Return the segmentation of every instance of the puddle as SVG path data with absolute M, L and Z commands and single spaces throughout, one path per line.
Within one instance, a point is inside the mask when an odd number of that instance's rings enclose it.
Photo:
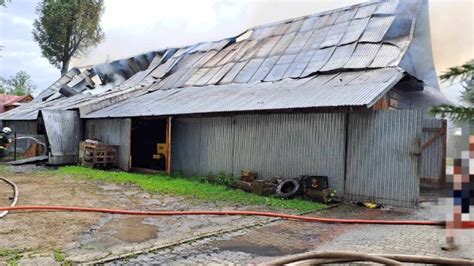
M 307 251 L 306 249 L 302 249 L 292 248 L 291 249 L 285 248 L 284 250 L 279 247 L 272 245 L 261 245 L 254 243 L 246 241 L 238 240 L 233 240 L 229 241 L 224 241 L 219 244 L 219 248 L 225 250 L 237 252 L 243 252 L 248 254 L 252 254 L 262 256 L 274 257 L 277 256 L 283 256 L 293 254 L 302 253 Z
M 124 242 L 131 243 L 137 243 L 153 239 L 157 237 L 158 230 L 155 225 L 147 224 L 143 223 L 144 219 L 140 217 L 126 217 L 128 218 L 115 219 L 105 224 L 101 229 L 101 231 L 110 232 L 110 236 L 111 236 Z

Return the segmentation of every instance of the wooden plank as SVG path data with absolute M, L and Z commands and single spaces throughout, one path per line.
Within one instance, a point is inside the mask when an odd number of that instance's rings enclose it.
M 172 170 L 171 158 L 172 154 L 172 140 L 171 136 L 172 128 L 172 116 L 168 117 L 166 127 L 166 141 L 168 148 L 167 154 L 166 169 L 166 173 L 171 176 Z
M 433 143 L 440 137 L 441 137 L 445 134 L 445 130 L 444 128 L 440 128 L 426 143 L 422 144 L 421 149 L 422 150 L 426 149 L 428 147 Z

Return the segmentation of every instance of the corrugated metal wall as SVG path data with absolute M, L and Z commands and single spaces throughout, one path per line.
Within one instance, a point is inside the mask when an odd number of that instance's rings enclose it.
M 43 118 L 51 153 L 49 163 L 54 164 L 62 164 L 73 163 L 77 161 L 79 147 L 79 143 L 82 138 L 82 122 L 77 111 L 53 110 L 42 110 L 41 113 Z
M 3 121 L 3 126 L 7 126 L 11 128 L 13 132 L 15 132 L 18 134 L 28 134 L 35 135 L 37 134 L 37 130 L 38 124 L 37 120 L 25 121 L 13 121 L 5 120 L 7 121 Z
M 223 171 L 239 177 L 241 169 L 250 169 L 257 172 L 262 178 L 271 178 L 275 176 L 290 177 L 295 177 L 299 175 L 327 175 L 330 179 L 330 186 L 342 193 L 344 176 L 344 162 L 345 114 L 284 114 L 240 115 L 231 117 L 175 118 L 173 125 L 173 171 L 182 172 L 187 175 L 206 175 L 210 173 L 218 173 Z
M 407 110 L 403 111 L 385 111 L 350 114 L 349 118 L 347 170 L 345 191 L 346 199 L 356 201 L 372 201 L 390 205 L 412 207 L 418 204 L 420 181 L 420 155 L 420 147 L 422 123 L 422 113 L 418 111 Z
M 113 145 L 119 145 L 119 155 L 118 166 L 122 169 L 128 171 L 130 164 L 130 141 L 131 119 L 96 119 L 94 120 L 86 120 L 85 138 L 90 139 L 98 140 L 105 143 Z
M 444 180 L 445 174 L 444 166 L 445 162 L 445 158 L 446 152 L 444 144 L 446 140 L 446 131 L 444 135 L 437 137 L 436 140 L 426 147 L 422 152 L 421 170 L 422 184 L 427 187 L 436 186 L 440 181 Z M 427 143 L 431 138 L 437 134 L 439 130 L 444 130 L 445 122 L 441 119 L 423 119 L 423 130 L 422 139 L 421 143 Z

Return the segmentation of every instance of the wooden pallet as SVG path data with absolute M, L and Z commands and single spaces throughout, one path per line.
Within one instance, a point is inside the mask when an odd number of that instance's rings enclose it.
M 93 168 L 108 169 L 113 168 L 117 165 L 118 155 L 118 146 L 114 145 L 110 145 L 98 142 L 84 141 L 80 143 L 80 164 L 86 167 Z

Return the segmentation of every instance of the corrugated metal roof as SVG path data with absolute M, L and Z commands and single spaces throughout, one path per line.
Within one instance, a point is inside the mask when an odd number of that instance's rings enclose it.
M 405 53 L 413 37 L 413 30 L 421 0 L 403 2 L 404 8 L 411 12 L 400 12 L 398 0 L 379 0 L 371 2 L 256 27 L 247 31 L 248 37 L 241 35 L 214 42 L 206 42 L 180 48 L 171 48 L 105 64 L 99 65 L 95 68 L 109 75 L 114 67 L 127 70 L 130 75 L 125 82 L 120 85 L 110 83 L 95 90 L 95 97 L 87 96 L 80 100 L 82 106 L 93 104 L 98 101 L 116 104 L 113 98 L 122 99 L 127 95 L 134 97 L 144 91 L 177 90 L 179 95 L 184 95 L 185 89 L 187 97 L 192 93 L 202 94 L 209 91 L 221 92 L 217 88 L 224 90 L 235 86 L 240 92 L 252 89 L 265 91 L 268 97 L 287 97 L 282 94 L 276 94 L 275 88 L 286 87 L 278 83 L 294 85 L 298 83 L 283 81 L 288 78 L 308 80 L 311 76 L 318 75 L 314 80 L 320 82 L 328 77 L 333 77 L 334 72 L 342 73 L 356 71 L 380 74 L 367 69 L 391 69 L 397 66 Z M 13 117 L 17 119 L 36 119 L 38 110 L 46 108 L 72 108 L 79 97 L 66 98 L 56 92 L 50 96 L 50 100 L 15 109 L 15 114 L 1 114 L 0 119 L 7 119 Z M 375 89 L 370 86 L 354 86 L 349 83 L 348 91 L 362 99 L 370 98 L 371 90 L 380 90 L 380 83 Z M 344 99 L 346 105 L 361 103 L 338 94 L 336 90 L 328 90 L 321 96 L 340 99 L 328 101 L 329 106 L 340 104 L 339 100 Z M 231 97 L 235 102 L 237 97 L 246 97 L 236 92 L 235 96 Z M 56 88 L 61 81 L 57 81 L 52 87 Z M 311 90 L 301 91 L 307 93 L 317 93 Z M 395 29 L 400 26 L 404 29 L 399 32 Z M 353 92 L 354 87 L 363 91 Z M 312 94 L 300 97 L 312 98 Z M 316 107 L 321 102 L 314 100 Z M 297 109 L 298 99 L 293 105 Z M 118 93 L 109 93 L 112 89 Z M 44 92 L 51 95 L 51 90 Z M 248 106 L 253 109 L 259 106 Z M 66 76 L 61 79 L 71 78 Z
M 155 116 L 200 113 L 250 111 L 251 110 L 266 110 L 321 107 L 362 106 L 371 106 L 405 75 L 402 70 L 397 68 L 388 68 L 381 70 L 373 70 L 341 73 L 337 75 L 323 75 L 302 79 L 290 79 L 279 82 L 260 82 L 245 84 L 214 85 L 203 87 L 192 87 L 157 91 L 123 101 L 119 103 L 82 116 L 85 118 Z

